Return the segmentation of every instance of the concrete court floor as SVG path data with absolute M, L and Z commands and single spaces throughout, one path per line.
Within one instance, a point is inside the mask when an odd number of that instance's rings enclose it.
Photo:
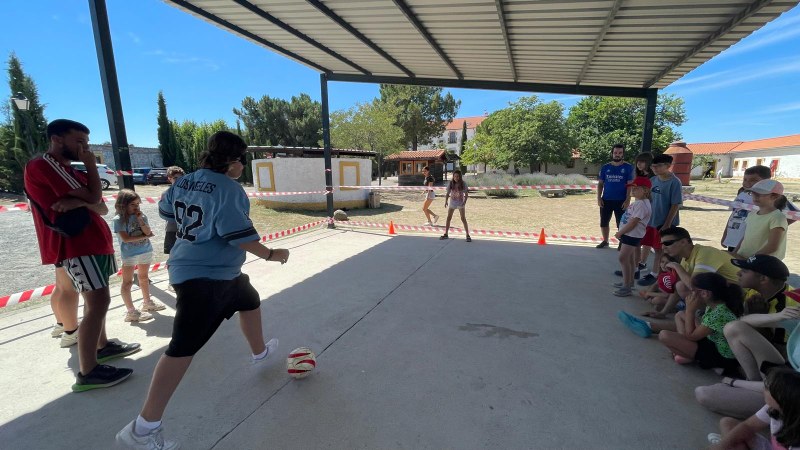
M 693 387 L 718 381 L 714 373 L 676 365 L 656 339 L 644 340 L 633 335 L 617 321 L 616 312 L 622 308 L 636 312 L 647 309 L 640 299 L 619 299 L 610 294 L 617 252 L 578 245 L 536 245 L 526 241 L 476 239 L 468 245 L 459 234 L 446 242 L 429 235 L 388 237 L 383 232 L 335 230 L 318 230 L 277 241 L 272 245 L 293 249 L 286 266 L 251 260 L 244 266 L 264 300 L 262 308 L 267 335 L 281 338 L 277 358 L 259 371 L 249 366 L 249 353 L 235 318 L 225 323 L 196 358 L 164 416 L 167 437 L 180 439 L 184 449 L 286 449 L 290 448 L 363 449 L 441 448 L 460 449 L 686 449 L 706 447 L 706 433 L 717 430 L 717 417 L 694 402 Z M 0 319 L 0 449 L 113 449 L 114 434 L 138 413 L 156 361 L 170 338 L 174 299 L 166 289 L 165 272 L 155 272 L 153 293 L 170 307 L 154 320 L 136 325 L 124 324 L 121 299 L 114 295 L 107 322 L 110 337 L 142 343 L 143 351 L 115 364 L 136 369 L 130 380 L 110 389 L 76 394 L 69 392 L 78 358 L 74 347 L 61 350 L 49 334 L 52 318 L 48 307 L 33 308 Z M 285 372 L 285 356 L 293 347 L 310 346 L 318 353 L 318 370 L 306 380 L 292 381 Z

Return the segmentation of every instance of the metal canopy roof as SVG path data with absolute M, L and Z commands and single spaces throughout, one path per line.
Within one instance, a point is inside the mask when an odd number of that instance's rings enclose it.
M 426 84 L 444 86 L 645 97 L 647 89 L 665 87 L 799 3 L 795 1 L 736 0 L 248 0 L 164 0 L 170 4 L 327 75 L 330 80 Z

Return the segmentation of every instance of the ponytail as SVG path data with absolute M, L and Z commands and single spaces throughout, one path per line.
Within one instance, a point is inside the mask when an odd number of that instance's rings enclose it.
M 781 211 L 785 209 L 787 205 L 788 201 L 787 197 L 784 195 L 779 195 L 777 199 L 775 200 L 774 205 L 776 209 Z
M 717 273 L 709 272 L 706 272 L 695 275 L 692 279 L 692 285 L 697 288 L 711 291 L 714 302 L 719 303 L 725 303 L 728 308 L 736 317 L 740 317 L 743 313 L 743 291 L 739 285 L 729 283 L 723 276 Z

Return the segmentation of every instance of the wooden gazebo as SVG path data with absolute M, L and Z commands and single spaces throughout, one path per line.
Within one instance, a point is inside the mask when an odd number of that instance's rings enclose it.
M 389 155 L 384 160 L 398 163 L 398 185 L 403 186 L 422 185 L 424 178 L 422 170 L 425 166 L 429 167 L 431 173 L 438 182 L 442 181 L 444 172 L 444 165 L 447 159 L 446 151 L 442 150 L 421 150 L 417 151 L 404 151 Z

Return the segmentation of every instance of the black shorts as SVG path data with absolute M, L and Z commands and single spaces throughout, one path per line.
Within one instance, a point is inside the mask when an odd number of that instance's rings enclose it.
M 600 208 L 600 226 L 604 228 L 609 226 L 610 220 L 613 213 L 617 226 L 618 227 L 624 211 L 623 206 L 625 200 L 607 200 L 603 199 L 603 207 Z
M 169 254 L 177 239 L 177 231 L 166 231 L 164 239 L 164 251 L 163 249 L 164 254 Z
M 233 280 L 213 280 L 205 278 L 189 280 L 174 286 L 177 297 L 176 312 L 171 340 L 165 353 L 172 357 L 194 356 L 214 334 L 224 319 L 229 319 L 237 312 L 259 309 L 261 301 L 259 294 L 251 284 L 246 274 L 242 274 Z
M 706 337 L 697 342 L 698 347 L 694 357 L 700 367 L 704 369 L 723 368 L 726 374 L 733 372 L 734 373 L 738 369 L 739 365 L 736 359 L 727 358 L 721 355 L 717 349 L 716 345 Z
M 639 247 L 641 242 L 642 238 L 638 238 L 632 237 L 628 235 L 623 235 L 619 240 L 621 244 L 635 247 Z

